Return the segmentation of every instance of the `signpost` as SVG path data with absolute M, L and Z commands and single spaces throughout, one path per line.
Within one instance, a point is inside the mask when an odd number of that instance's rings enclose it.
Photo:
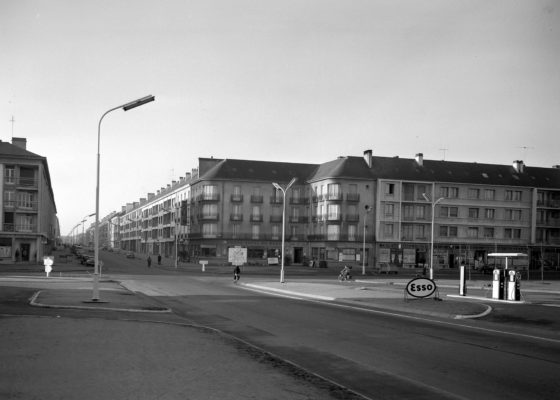
M 50 273 L 52 270 L 52 266 L 54 262 L 53 259 L 53 257 L 49 256 L 45 256 L 44 258 L 43 256 L 45 271 L 47 279 L 48 278 Z
M 432 279 L 424 278 L 417 278 L 408 282 L 406 289 L 406 293 L 413 297 L 419 298 L 423 298 L 428 297 L 435 293 L 437 289 L 437 285 Z

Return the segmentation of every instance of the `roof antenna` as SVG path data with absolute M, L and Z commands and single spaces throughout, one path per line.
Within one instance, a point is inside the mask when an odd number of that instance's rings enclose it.
M 14 125 L 15 121 L 13 114 L 12 117 L 10 121 L 12 125 L 11 133 L 12 139 L 13 140 Z
M 522 158 L 525 163 L 527 162 L 527 151 L 531 149 L 534 149 L 534 147 L 528 146 L 518 146 L 519 149 L 523 149 L 524 150 L 523 154 L 523 158 Z
M 445 148 L 441 148 L 438 150 L 443 151 L 443 161 L 445 161 L 446 153 L 446 151 L 449 149 Z

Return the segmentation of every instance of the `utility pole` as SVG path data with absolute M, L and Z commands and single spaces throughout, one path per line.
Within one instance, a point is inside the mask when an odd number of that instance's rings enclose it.
M 13 114 L 10 121 L 12 126 L 11 133 L 12 138 L 13 140 L 14 128 L 15 120 Z

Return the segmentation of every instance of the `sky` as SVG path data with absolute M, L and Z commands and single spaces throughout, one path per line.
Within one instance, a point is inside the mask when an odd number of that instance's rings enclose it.
M 101 128 L 100 218 L 155 191 L 197 167 L 199 157 L 314 163 L 324 163 L 341 156 L 360 156 L 369 148 L 377 156 L 411 158 L 422 152 L 425 159 L 504 164 L 520 159 L 530 166 L 549 167 L 560 163 L 560 2 L 553 0 L 185 0 L 0 0 L 0 140 L 11 142 L 12 136 L 27 138 L 27 150 L 47 158 L 62 234 L 67 235 L 85 216 L 95 212 L 97 138 L 99 119 L 108 110 L 151 93 L 156 101 L 129 111 L 116 110 L 104 117 Z

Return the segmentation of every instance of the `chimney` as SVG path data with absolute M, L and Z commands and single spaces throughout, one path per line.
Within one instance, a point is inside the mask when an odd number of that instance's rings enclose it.
M 514 170 L 518 173 L 523 173 L 524 168 L 524 164 L 522 160 L 516 160 L 514 161 L 513 162 L 513 166 Z
M 152 200 L 155 196 L 155 194 L 153 193 L 148 193 L 147 198 L 148 196 L 148 201 Z
M 192 175 L 190 174 L 192 173 L 188 172 L 186 174 L 186 179 L 189 180 L 190 180 Z
M 554 165 L 551 167 L 554 169 L 560 169 L 560 165 L 558 164 Z
M 372 155 L 373 153 L 371 149 L 369 150 L 367 150 L 363 153 L 365 161 L 369 168 L 373 167 L 372 166 Z
M 423 153 L 417 153 L 415 157 L 416 163 L 417 161 L 418 166 L 423 166 Z
M 12 145 L 16 146 L 22 149 L 26 150 L 26 142 L 27 142 L 26 138 L 14 137 L 12 139 Z
M 139 201 L 140 201 L 140 205 L 142 205 L 146 204 L 147 200 L 146 198 L 140 198 Z

